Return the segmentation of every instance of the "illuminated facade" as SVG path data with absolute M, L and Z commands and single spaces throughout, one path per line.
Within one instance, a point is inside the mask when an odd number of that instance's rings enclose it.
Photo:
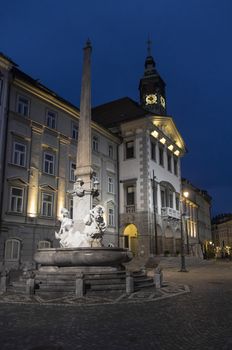
M 33 261 L 33 254 L 37 248 L 58 246 L 58 242 L 55 238 L 54 231 L 58 229 L 61 207 L 69 208 L 71 215 L 73 210 L 73 202 L 67 191 L 72 189 L 75 178 L 76 156 L 78 133 L 79 110 L 75 107 L 18 69 L 16 65 L 2 54 L 0 58 L 1 86 L 1 142 L 0 146 L 2 186 L 1 209 L 0 261 L 10 268 L 22 267 L 24 263 Z M 120 141 L 104 128 L 92 122 L 92 155 L 94 175 L 100 181 L 100 194 L 95 204 L 99 201 L 106 209 L 105 215 L 108 226 L 108 230 L 105 236 L 105 244 L 118 245 L 117 180 L 117 147 Z
M 215 252 L 217 257 L 223 257 L 221 258 L 228 257 L 232 258 L 232 214 L 222 214 L 213 218 L 212 223 L 212 240 L 214 251 Z

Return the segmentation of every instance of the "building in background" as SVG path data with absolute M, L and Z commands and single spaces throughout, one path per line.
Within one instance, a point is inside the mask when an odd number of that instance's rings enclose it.
M 186 226 L 186 252 L 192 255 L 200 256 L 201 254 L 205 255 L 207 251 L 209 245 L 212 240 L 211 221 L 211 203 L 212 199 L 206 191 L 196 187 L 187 180 L 182 178 L 182 187 L 183 191 L 188 191 L 189 195 L 187 199 L 185 199 L 184 204 L 184 211 L 186 214 L 185 222 Z
M 228 257 L 232 258 L 232 216 L 231 212 L 226 214 L 222 214 L 215 216 L 212 220 L 212 241 L 215 253 L 216 253 L 216 257 L 221 257 L 223 258 Z

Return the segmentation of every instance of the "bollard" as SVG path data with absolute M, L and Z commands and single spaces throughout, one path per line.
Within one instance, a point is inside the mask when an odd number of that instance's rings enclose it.
M 75 293 L 77 298 L 81 298 L 83 297 L 85 292 L 84 279 L 84 274 L 82 273 L 76 275 L 76 286 Z
M 34 290 L 35 282 L 34 278 L 28 278 L 26 281 L 26 294 L 28 295 L 32 295 L 34 294 Z
M 156 288 L 159 289 L 162 287 L 163 279 L 163 273 L 161 268 L 156 268 L 155 270 L 154 279 L 154 283 Z
M 133 274 L 129 271 L 127 271 L 126 274 L 126 293 L 128 294 L 132 294 L 134 291 L 134 279 Z

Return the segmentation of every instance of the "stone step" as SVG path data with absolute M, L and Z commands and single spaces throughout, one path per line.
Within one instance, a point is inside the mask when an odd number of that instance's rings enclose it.
M 105 284 L 103 285 L 99 284 L 95 285 L 91 285 L 91 289 L 89 290 L 94 291 L 102 291 L 107 290 L 105 291 L 112 290 L 125 290 L 126 288 L 126 287 L 125 283 L 120 283 L 122 284 L 111 284 L 107 285 Z M 87 290 L 88 292 L 88 289 Z

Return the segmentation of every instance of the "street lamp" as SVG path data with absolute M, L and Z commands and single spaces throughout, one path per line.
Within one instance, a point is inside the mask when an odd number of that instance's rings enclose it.
M 186 191 L 182 191 L 181 197 L 180 216 L 180 220 L 181 238 L 181 267 L 179 272 L 188 272 L 186 268 L 185 259 L 185 241 L 184 237 L 183 222 L 183 217 L 187 216 L 186 215 L 183 210 L 183 204 L 184 198 L 188 198 L 189 194 L 190 193 Z

